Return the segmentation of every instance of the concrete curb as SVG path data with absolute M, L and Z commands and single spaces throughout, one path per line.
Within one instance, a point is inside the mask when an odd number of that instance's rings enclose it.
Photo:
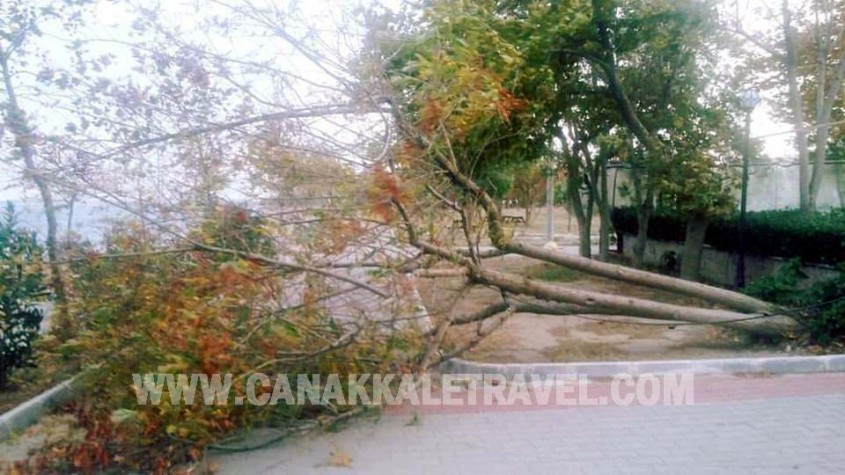
M 511 364 L 479 363 L 456 358 L 444 362 L 441 366 L 442 372 L 452 374 L 496 374 L 510 377 L 530 374 L 544 376 L 564 374 L 600 378 L 612 377 L 621 373 L 635 375 L 680 373 L 709 374 L 764 373 L 772 374 L 845 372 L 845 355 L 826 355 L 824 356 L 810 356 L 686 360 L 598 362 Z
M 77 377 L 71 379 L 61 383 L 31 399 L 27 400 L 9 411 L 0 415 L 0 440 L 4 440 L 13 434 L 21 431 L 34 423 L 47 411 L 60 404 L 69 400 L 73 392 L 72 386 Z

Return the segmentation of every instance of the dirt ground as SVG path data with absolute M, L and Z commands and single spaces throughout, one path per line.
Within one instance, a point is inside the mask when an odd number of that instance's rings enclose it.
M 463 357 L 478 361 L 504 363 L 565 362 L 607 360 L 638 360 L 712 358 L 747 356 L 768 356 L 785 353 L 782 348 L 751 341 L 746 337 L 729 330 L 706 325 L 671 325 L 642 319 L 601 315 L 555 316 L 519 313 L 514 315 L 497 330 Z M 705 305 L 694 299 L 561 269 L 519 256 L 507 256 L 490 260 L 491 267 L 547 280 L 553 280 L 566 286 L 653 299 L 671 303 Z M 420 279 L 419 288 L 423 300 L 432 316 L 438 320 L 450 311 L 457 315 L 470 314 L 498 301 L 501 297 L 491 289 L 478 286 L 468 290 L 464 289 L 462 279 Z M 470 337 L 477 330 L 477 323 L 450 330 L 446 343 L 447 347 Z
M 555 235 L 564 234 L 569 234 L 577 236 L 578 232 L 577 222 L 574 217 L 571 217 L 565 208 L 561 206 L 556 206 L 553 211 L 553 226 Z M 547 219 L 547 209 L 544 207 L 535 207 L 531 212 L 530 221 L 525 225 L 520 225 L 520 230 L 523 234 L 536 235 L 544 235 L 546 231 Z M 523 208 L 509 208 L 502 208 L 503 214 L 508 215 L 521 216 L 526 217 L 526 210 Z M 595 212 L 591 224 L 591 229 L 596 235 L 600 225 L 600 219 Z

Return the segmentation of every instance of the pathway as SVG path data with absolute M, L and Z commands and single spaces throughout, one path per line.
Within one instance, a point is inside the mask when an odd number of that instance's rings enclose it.
M 338 433 L 317 433 L 280 442 L 258 451 L 214 456 L 222 474 L 257 473 L 265 474 L 334 473 L 386 474 L 461 473 L 564 473 L 685 473 L 841 473 L 845 464 L 845 372 L 771 377 L 699 376 L 695 381 L 695 405 L 676 406 L 487 408 L 472 411 L 435 409 L 418 416 L 406 408 L 389 411 L 378 419 L 359 419 Z

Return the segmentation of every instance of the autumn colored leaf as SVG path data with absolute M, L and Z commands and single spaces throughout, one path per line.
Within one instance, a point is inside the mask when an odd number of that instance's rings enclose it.
M 371 211 L 385 222 L 392 222 L 394 218 L 394 202 L 401 203 L 405 202 L 405 197 L 399 177 L 383 169 L 383 167 L 375 167 L 372 171 L 371 185 L 368 189 L 367 196 L 370 206 Z

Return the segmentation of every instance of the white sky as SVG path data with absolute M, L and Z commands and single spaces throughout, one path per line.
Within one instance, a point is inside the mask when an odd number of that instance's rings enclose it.
M 197 18 L 217 13 L 225 16 L 225 8 L 209 0 L 170 0 L 154 3 L 149 0 L 138 0 L 143 6 L 163 5 L 169 13 L 166 17 L 174 25 L 194 36 L 203 38 L 210 45 L 221 51 L 232 51 L 246 56 L 267 54 L 269 49 L 280 58 L 280 67 L 288 68 L 316 83 L 333 84 L 333 79 L 294 49 L 277 41 L 269 45 L 266 39 L 250 37 L 228 37 L 210 36 L 197 29 Z M 353 31 L 357 26 L 344 24 L 343 13 L 356 5 L 371 4 L 368 0 L 346 1 L 298 1 L 294 0 L 271 3 L 273 0 L 263 0 L 271 4 L 280 5 L 299 15 L 303 22 L 303 27 L 293 29 L 293 33 L 304 33 L 310 28 L 315 28 L 324 42 L 343 50 L 345 54 L 352 54 L 357 46 L 354 40 L 361 30 Z M 90 34 L 102 38 L 135 41 L 139 38 L 127 36 L 131 19 L 122 6 L 104 1 L 98 5 L 96 17 L 91 22 Z M 763 101 L 753 114 L 752 137 L 790 131 L 789 125 L 778 121 L 772 114 L 774 95 L 771 91 L 761 91 Z M 4 162 L 0 164 L 0 199 L 38 200 L 34 189 L 23 189 L 19 184 L 20 171 Z M 792 162 L 795 156 L 791 133 L 765 138 L 764 153 L 777 161 Z M 751 29 L 768 27 L 760 11 L 768 4 L 763 0 L 738 0 L 744 26 Z M 30 108 L 26 111 L 35 115 L 43 131 L 45 123 L 63 127 L 70 113 L 55 110 L 35 112 Z M 126 47 L 114 44 L 103 43 L 95 47 L 103 51 L 126 55 Z M 255 92 L 272 98 L 274 91 L 270 84 L 252 83 Z M 46 39 L 46 46 L 55 45 L 56 61 L 61 61 L 63 42 L 58 38 Z M 301 82 L 298 86 L 303 97 L 315 97 L 321 92 Z M 324 129 L 327 134 L 335 134 L 338 128 L 326 123 Z M 392 0 L 385 3 L 395 9 L 401 0 Z M 144 82 L 144 77 L 133 77 L 135 81 Z M 341 43 L 341 39 L 352 39 L 352 43 Z M 339 30 L 344 31 L 342 37 L 332 32 Z
M 794 146 L 794 137 L 791 126 L 775 116 L 774 111 L 777 102 L 776 91 L 767 90 L 760 91 L 761 102 L 752 114 L 751 131 L 751 137 L 762 137 L 763 153 L 774 161 L 781 162 L 793 162 L 797 160 L 797 152 Z M 779 26 L 769 19 L 772 11 L 777 12 L 780 7 L 780 0 L 736 0 L 734 16 L 739 18 L 743 29 L 753 34 L 759 34 Z M 759 51 L 752 48 L 751 51 Z
M 296 107 L 298 101 L 308 104 L 318 104 L 327 91 L 308 83 L 336 86 L 336 82 L 323 70 L 290 45 L 276 38 L 254 37 L 248 30 L 238 36 L 224 37 L 206 33 L 199 22 L 214 15 L 224 18 L 229 14 L 226 7 L 211 0 L 170 0 L 158 2 L 139 0 L 135 4 L 150 8 L 160 5 L 166 13 L 161 17 L 170 27 L 177 28 L 188 38 L 199 40 L 211 50 L 227 53 L 246 59 L 272 58 L 278 69 L 293 72 L 304 80 L 290 79 L 295 83 L 285 92 L 257 75 L 234 77 L 244 82 L 253 94 L 271 102 L 286 101 Z M 264 3 L 288 10 L 297 17 L 292 27 L 285 29 L 293 35 L 303 35 L 312 30 L 318 31 L 320 40 L 326 43 L 326 48 L 337 48 L 347 59 L 354 53 L 363 34 L 355 24 L 345 23 L 343 16 L 362 3 L 356 0 L 327 2 L 296 0 L 273 2 L 266 0 L 253 0 L 253 4 L 260 5 Z M 124 4 L 100 1 L 82 36 L 88 40 L 95 39 L 95 43 L 85 43 L 88 50 L 98 54 L 113 53 L 117 58 L 110 69 L 116 80 L 127 79 L 142 86 L 149 83 L 145 76 L 132 71 L 131 48 L 117 42 L 142 43 L 147 39 L 130 28 L 133 17 Z M 21 74 L 16 78 L 21 105 L 43 134 L 63 129 L 65 124 L 76 119 L 74 112 L 55 108 L 45 108 L 39 97 L 30 99 L 24 91 L 34 84 L 30 75 Z M 3 161 L 0 165 L 0 199 L 38 201 L 37 191 L 29 187 L 22 187 L 20 181 L 20 164 Z M 44 37 L 36 40 L 36 44 L 48 52 L 50 64 L 60 68 L 70 66 L 66 48 L 69 43 L 69 36 L 55 25 L 46 24 Z M 337 128 L 326 121 L 316 126 L 331 136 L 338 136 Z M 288 94 L 284 99 L 278 94 Z

